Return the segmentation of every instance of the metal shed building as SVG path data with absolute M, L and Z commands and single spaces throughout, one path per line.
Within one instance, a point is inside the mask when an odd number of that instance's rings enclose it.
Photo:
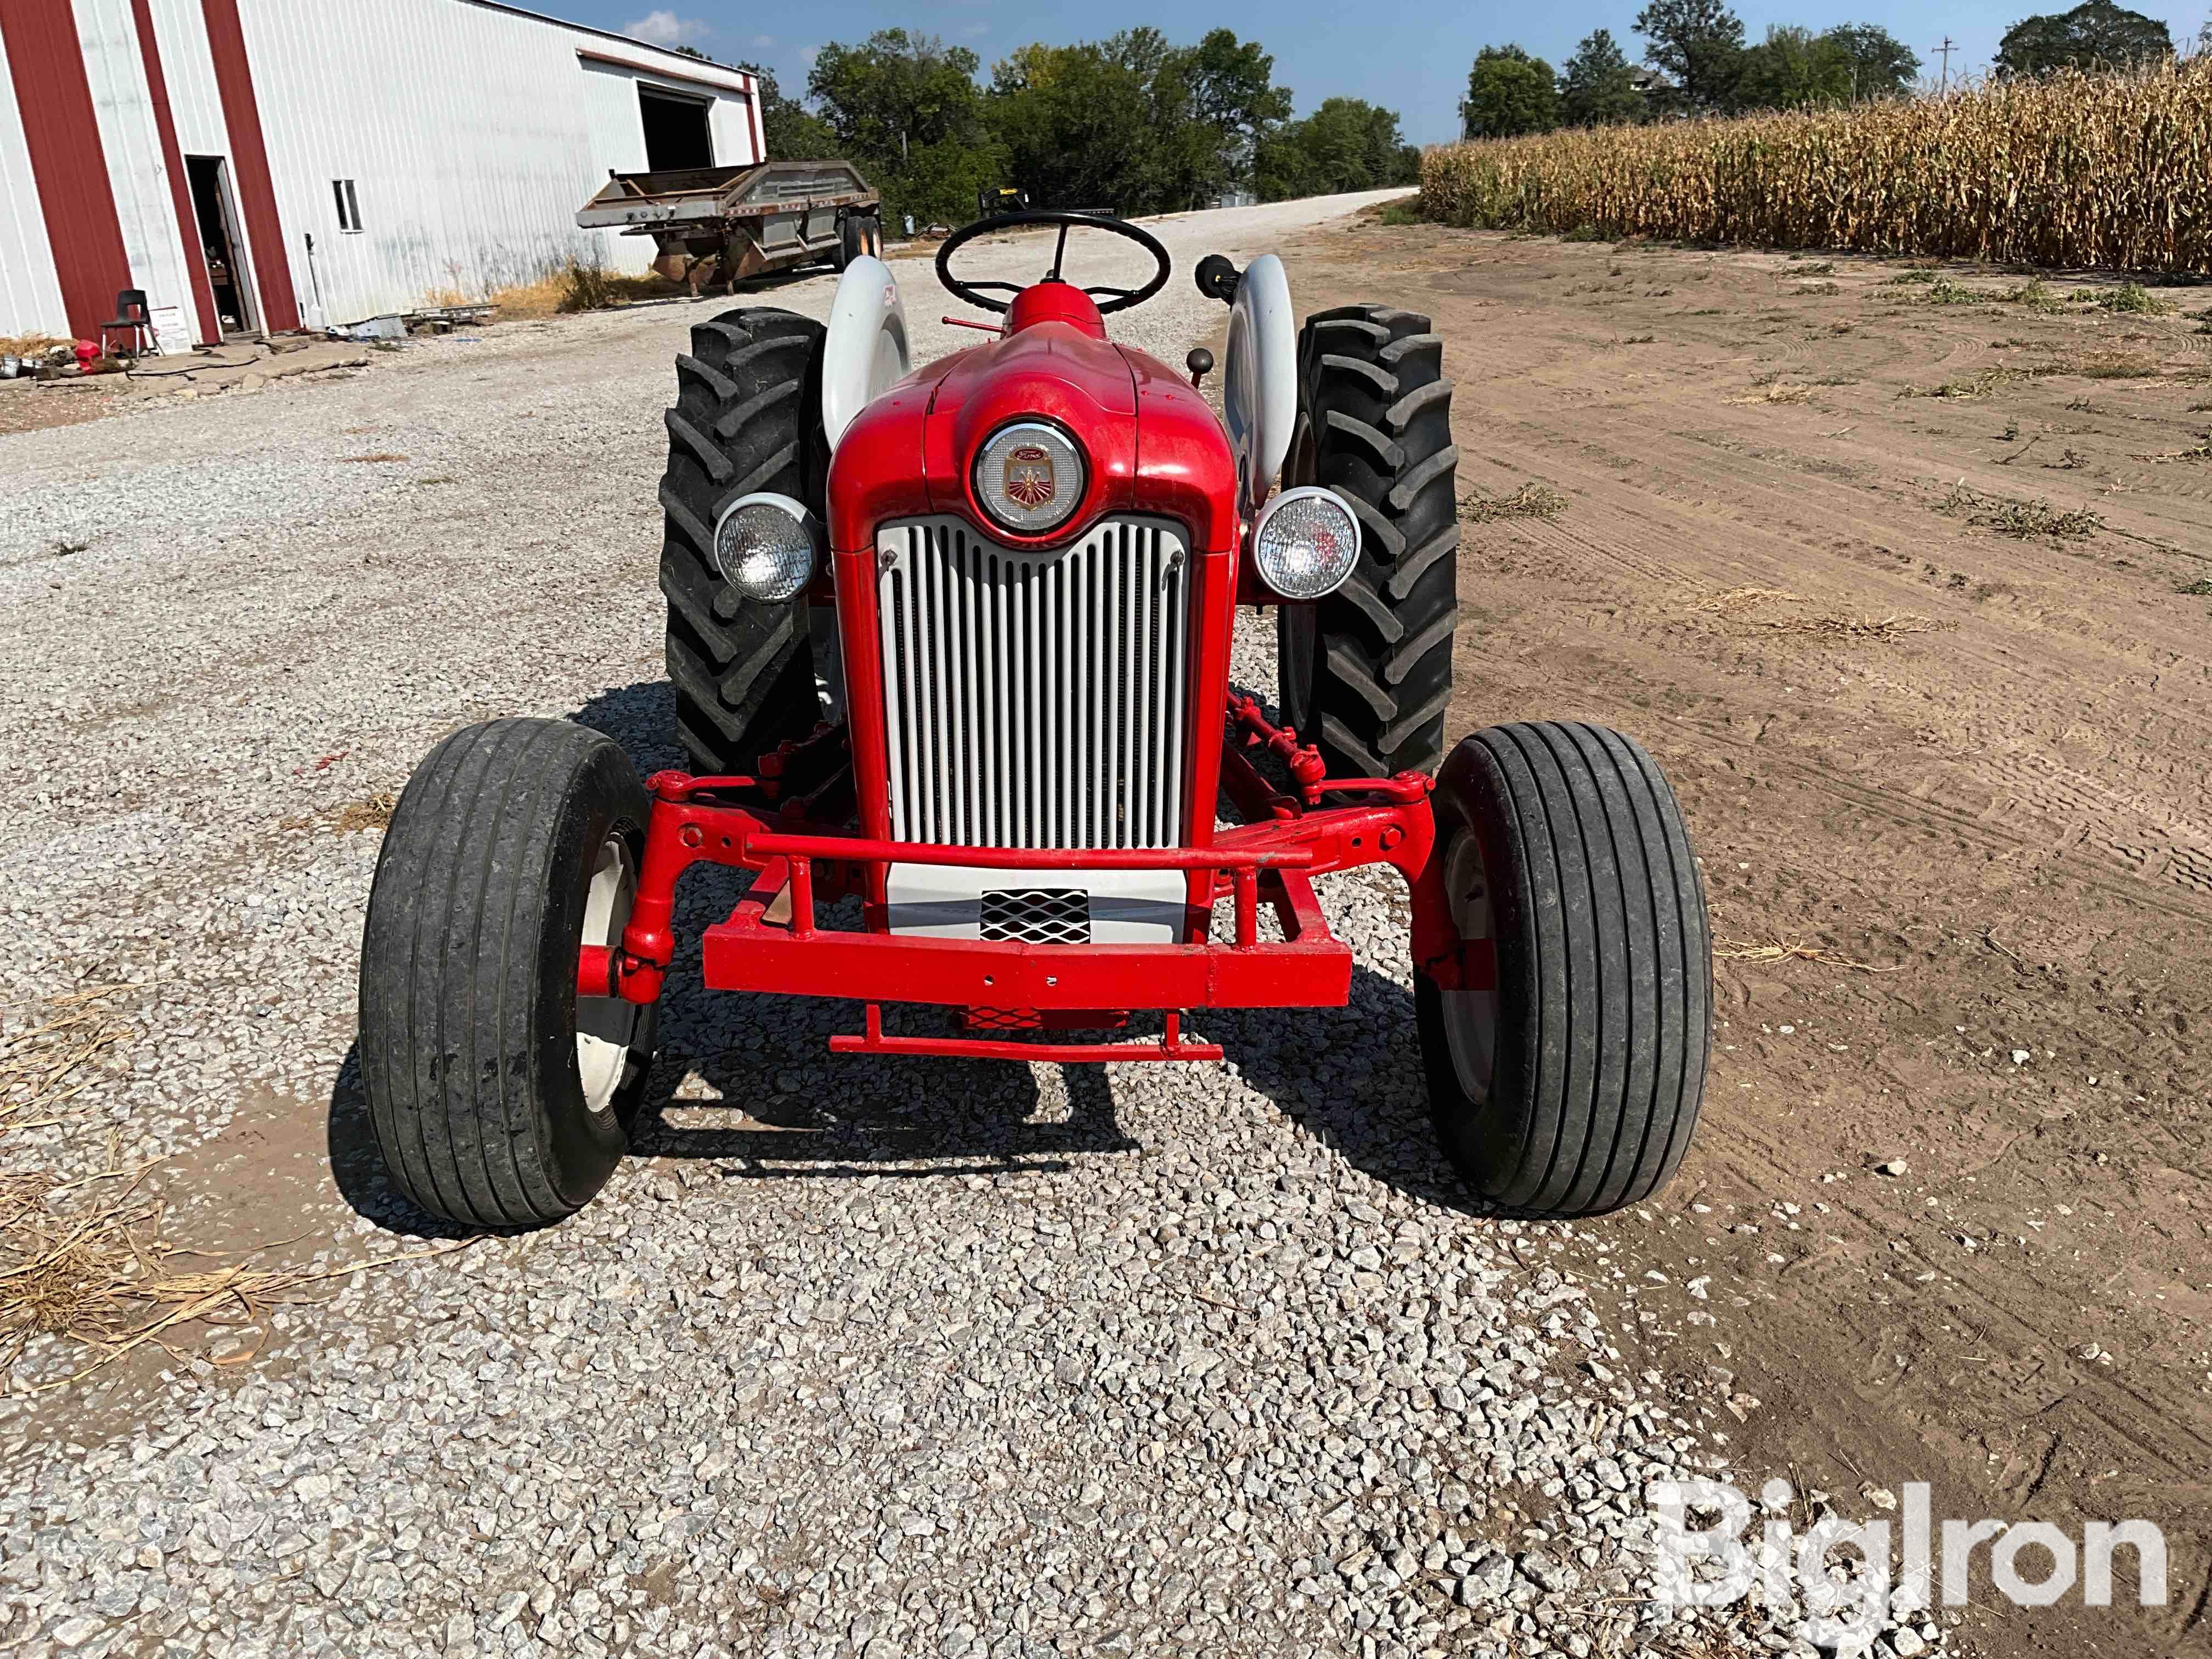
M 579 257 L 640 273 L 653 255 L 649 240 L 575 228 L 574 211 L 616 170 L 746 164 L 763 158 L 754 78 L 680 54 L 485 0 L 379 0 L 373 6 L 313 0 L 0 0 L 0 336 L 39 333 L 97 339 L 124 289 L 146 292 L 164 349 L 410 310 L 442 290 L 474 297 Z

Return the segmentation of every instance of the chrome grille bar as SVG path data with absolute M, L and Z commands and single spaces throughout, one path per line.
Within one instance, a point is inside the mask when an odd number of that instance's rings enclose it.
M 878 597 L 892 836 L 954 845 L 1087 848 L 1179 846 L 1182 840 L 1189 558 L 1180 527 L 1154 519 L 1109 518 L 1071 545 L 1042 552 L 1000 547 L 949 515 L 889 525 L 878 535 Z

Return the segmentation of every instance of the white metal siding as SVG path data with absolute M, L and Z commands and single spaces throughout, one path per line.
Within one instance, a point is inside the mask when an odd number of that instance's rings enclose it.
M 205 26 L 203 0 L 149 0 L 181 153 L 186 155 L 228 156 L 230 147 Z
M 199 331 L 181 234 L 130 0 L 74 0 L 75 14 L 100 136 L 131 275 L 131 285 L 144 290 L 154 307 L 176 307 L 185 331 L 197 340 Z
M 67 338 L 70 331 L 24 132 L 4 42 L 0 40 L 0 337 L 40 333 Z
M 571 257 L 598 258 L 616 269 L 641 272 L 653 255 L 651 241 L 576 229 L 573 216 L 611 171 L 643 165 L 642 130 L 634 77 L 618 68 L 579 60 L 579 47 L 682 73 L 683 58 L 462 0 L 381 0 L 378 5 L 333 7 L 325 0 L 241 0 L 241 15 L 294 286 L 304 308 L 314 302 L 303 236 L 312 231 L 324 313 L 334 322 L 414 307 L 436 289 L 476 297 L 507 283 L 530 281 Z M 363 229 L 340 232 L 331 183 L 355 179 Z

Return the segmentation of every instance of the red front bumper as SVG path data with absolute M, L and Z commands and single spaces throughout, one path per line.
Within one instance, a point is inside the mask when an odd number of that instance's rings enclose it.
M 1331 933 L 1310 884 L 1313 875 L 1383 862 L 1399 869 L 1412 890 L 1413 961 L 1448 981 L 1458 972 L 1458 955 L 1434 861 L 1429 780 L 1414 775 L 1328 787 L 1365 797 L 1358 805 L 1312 809 L 1261 789 L 1244 768 L 1243 791 L 1273 815 L 1220 834 L 1211 848 L 1101 850 L 981 848 L 873 840 L 818 830 L 790 811 L 727 801 L 757 788 L 751 779 L 700 779 L 672 771 L 649 780 L 653 802 L 636 900 L 620 950 L 586 951 L 579 972 L 580 992 L 648 1002 L 658 999 L 674 955 L 672 921 L 676 883 L 684 870 L 702 862 L 755 870 L 758 878 L 726 920 L 704 933 L 702 973 L 708 988 L 852 999 L 869 1005 L 865 1034 L 832 1041 L 839 1050 L 1029 1058 L 1213 1058 L 1218 1048 L 1182 1041 L 1172 1011 L 1162 1042 L 1097 1045 L 885 1036 L 878 1006 L 885 1001 L 1049 1012 L 1342 1006 L 1348 1000 L 1352 952 Z M 1189 943 L 1063 945 L 933 938 L 820 927 L 816 898 L 860 894 L 872 924 L 879 921 L 883 870 L 892 862 L 1051 872 L 1162 869 L 1185 871 L 1193 922 Z M 1212 939 L 1211 912 L 1224 902 L 1232 909 L 1228 938 Z M 1280 939 L 1261 939 L 1259 912 L 1264 903 L 1279 922 Z

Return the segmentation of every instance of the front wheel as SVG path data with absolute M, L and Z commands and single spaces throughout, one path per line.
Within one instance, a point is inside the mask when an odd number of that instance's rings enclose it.
M 1588 724 L 1541 722 L 1494 726 L 1462 739 L 1443 764 L 1434 798 L 1446 895 L 1462 944 L 1459 987 L 1417 975 L 1417 1017 L 1432 1113 L 1443 1151 L 1486 1204 L 1514 1215 L 1559 1218 L 1604 1213 L 1647 1199 L 1669 1179 L 1688 1146 L 1697 1119 L 1711 1042 L 1711 955 L 1703 885 L 1674 795 L 1654 760 L 1632 738 Z
M 610 997 L 578 996 L 580 947 L 618 944 L 635 896 L 650 800 L 628 758 L 610 738 L 563 720 L 507 720 L 465 728 L 444 739 L 418 767 L 397 805 L 373 879 L 363 939 L 359 1000 L 362 1079 L 376 1139 L 394 1186 L 424 1211 L 468 1227 L 530 1226 L 556 1221 L 580 1208 L 605 1184 L 627 1146 L 627 1127 L 649 1070 L 658 1010 Z

